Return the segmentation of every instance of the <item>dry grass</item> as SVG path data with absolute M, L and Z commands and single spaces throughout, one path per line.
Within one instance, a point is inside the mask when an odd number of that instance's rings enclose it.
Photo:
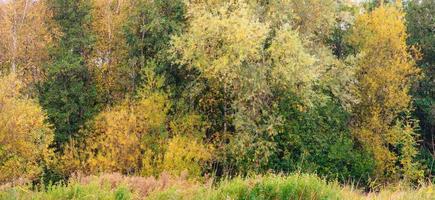
M 375 192 L 365 193 L 357 189 L 352 188 L 348 186 L 345 186 L 342 191 L 342 195 L 345 199 L 366 200 L 435 200 L 435 185 L 429 183 L 421 186 L 416 189 L 411 188 L 411 187 L 399 184 L 395 186 L 391 186 L 384 188 L 379 192 Z
M 97 176 L 84 176 L 76 175 L 70 179 L 70 182 L 79 183 L 85 185 L 92 183 L 97 183 L 101 185 L 107 184 L 113 189 L 117 188 L 121 186 L 125 186 L 132 190 L 135 196 L 144 197 L 148 196 L 152 192 L 164 191 L 170 188 L 191 189 L 199 186 L 200 184 L 193 180 L 187 180 L 187 173 L 183 173 L 177 177 L 172 176 L 167 173 L 163 173 L 157 178 L 152 176 L 150 177 L 128 176 L 123 175 L 118 173 L 111 173 L 109 174 L 104 174 Z

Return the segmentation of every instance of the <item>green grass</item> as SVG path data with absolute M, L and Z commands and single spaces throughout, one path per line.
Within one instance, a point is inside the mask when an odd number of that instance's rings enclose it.
M 386 199 L 403 200 L 435 200 L 435 186 L 431 185 L 423 186 L 417 189 L 399 185 L 385 189 L 377 193 L 364 193 L 349 186 L 341 186 L 337 183 L 333 182 L 328 183 L 314 175 L 297 174 L 286 176 L 271 175 L 265 176 L 257 176 L 249 178 L 236 178 L 229 180 L 224 180 L 213 186 L 192 181 L 188 184 L 186 181 L 172 180 L 174 184 L 164 187 L 156 187 L 151 191 L 146 193 L 146 197 L 140 193 L 139 189 L 147 186 L 136 185 L 131 187 L 121 181 L 115 185 L 98 181 L 93 181 L 86 183 L 71 183 L 67 186 L 63 185 L 51 186 L 39 191 L 33 191 L 21 186 L 0 190 L 0 199 L 10 199 L 14 200 L 29 199 L 43 200 L 72 199 L 76 200 L 111 199 L 121 200 L 128 199 L 175 200 L 181 199 L 192 200 L 255 200 L 259 199 L 263 200 L 332 200 L 339 199 L 382 200 Z
M 157 192 L 151 195 L 149 199 L 205 199 L 210 200 L 233 199 L 243 200 L 260 199 L 283 199 L 290 200 L 309 199 L 313 200 L 332 199 L 340 199 L 340 190 L 338 186 L 334 184 L 328 184 L 315 176 L 309 175 L 293 175 L 288 177 L 280 176 L 272 176 L 258 177 L 247 179 L 237 178 L 221 182 L 218 186 L 209 188 L 204 187 L 200 188 L 195 191 L 185 191 L 174 188 L 161 192 Z
M 25 187 L 16 187 L 2 191 L 0 191 L 0 199 L 9 200 L 26 200 L 30 199 L 39 200 L 93 200 L 125 200 L 132 199 L 132 195 L 129 189 L 123 186 L 120 186 L 115 189 L 111 189 L 109 185 L 101 185 L 94 183 L 83 185 L 76 183 L 68 186 L 60 185 L 54 186 L 50 186 L 43 190 L 39 191 L 34 191 L 30 190 Z

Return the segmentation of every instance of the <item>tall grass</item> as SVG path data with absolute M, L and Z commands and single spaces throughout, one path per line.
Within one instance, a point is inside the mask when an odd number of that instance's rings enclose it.
M 128 188 L 123 186 L 120 186 L 113 190 L 112 190 L 108 184 L 102 185 L 96 183 L 92 183 L 84 185 L 77 183 L 67 185 L 60 185 L 50 186 L 44 189 L 37 191 L 32 191 L 25 187 L 20 186 L 8 189 L 0 192 L 0 199 L 9 200 L 27 200 L 31 199 L 38 200 L 58 200 L 69 199 L 92 200 L 125 200 L 132 199 L 133 196 Z
M 323 180 L 315 176 L 309 175 L 298 175 L 286 176 L 277 176 L 273 175 L 267 176 L 258 176 L 247 179 L 237 178 L 230 180 L 225 180 L 215 187 L 202 187 L 195 191 L 189 191 L 179 190 L 176 188 L 172 188 L 166 191 L 157 193 L 151 195 L 149 199 L 206 199 L 210 200 L 233 199 L 245 200 L 256 199 L 283 199 L 290 200 L 309 199 L 313 200 L 330 199 L 340 199 L 340 187 L 335 184 L 328 184 Z
M 180 189 L 173 187 L 165 191 L 161 191 L 151 194 L 148 199 L 157 200 L 175 199 L 198 200 L 291 200 L 336 200 L 340 199 L 349 200 L 435 200 L 435 185 L 429 185 L 422 186 L 416 189 L 403 185 L 387 188 L 379 192 L 366 193 L 349 185 L 345 186 L 341 186 L 336 182 L 327 182 L 314 175 L 298 174 L 294 174 L 289 176 L 283 176 L 273 175 L 252 177 L 247 179 L 237 178 L 230 180 L 225 180 L 214 187 L 203 186 L 193 190 Z
M 234 178 L 230 180 L 224 180 L 214 185 L 209 182 L 204 184 L 196 181 L 187 180 L 182 177 L 173 177 L 163 174 L 159 178 L 147 177 L 139 177 L 125 176 L 118 174 L 104 174 L 100 176 L 77 177 L 72 180 L 66 185 L 61 185 L 49 186 L 35 191 L 23 186 L 18 186 L 5 189 L 0 189 L 0 199 L 26 200 L 30 199 L 43 200 L 72 199 L 76 200 L 111 199 L 119 200 L 132 199 L 171 200 L 171 199 L 202 200 L 227 200 L 231 199 L 238 200 L 306 200 L 339 200 L 337 199 L 365 200 L 435 200 L 435 185 L 429 185 L 423 186 L 417 189 L 413 189 L 407 186 L 399 185 L 385 189 L 375 193 L 366 193 L 356 189 L 351 186 L 341 186 L 335 182 L 327 182 L 314 175 L 299 174 L 295 174 L 287 176 L 271 175 L 263 176 L 256 176 L 248 178 Z

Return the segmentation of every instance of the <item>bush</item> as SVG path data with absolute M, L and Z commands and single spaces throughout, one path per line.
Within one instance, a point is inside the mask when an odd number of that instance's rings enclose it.
M 34 180 L 40 176 L 44 167 L 50 162 L 53 151 L 49 147 L 53 139 L 53 131 L 50 125 L 46 123 L 47 118 L 41 107 L 34 101 L 22 95 L 22 84 L 13 74 L 0 78 L 0 184 L 10 182 L 14 184 L 17 182 L 30 181 Z
M 230 163 L 225 165 L 234 166 L 236 174 L 265 173 L 269 171 L 289 173 L 295 172 L 314 173 L 333 179 L 337 178 L 342 182 L 353 180 L 359 180 L 360 183 L 367 183 L 370 176 L 374 168 L 374 162 L 369 153 L 360 148 L 353 142 L 351 134 L 347 124 L 349 120 L 349 114 L 337 103 L 332 100 L 327 100 L 309 107 L 304 105 L 301 100 L 289 94 L 285 99 L 281 100 L 276 112 L 281 116 L 279 125 L 272 128 L 278 133 L 268 134 L 239 134 L 228 146 L 229 152 L 228 159 Z
M 341 181 L 347 181 L 350 179 L 359 180 L 365 182 L 371 174 L 374 167 L 374 162 L 369 153 L 366 152 L 357 147 L 352 140 L 351 134 L 346 123 L 349 121 L 349 115 L 342 107 L 332 100 L 327 101 L 323 104 L 319 104 L 306 110 L 298 109 L 298 101 L 290 98 L 282 102 L 281 107 L 281 111 L 286 121 L 283 126 L 282 132 L 279 136 L 278 143 L 281 152 L 276 154 L 275 159 L 271 163 L 276 171 L 300 171 L 314 173 L 331 178 L 337 178 Z
M 195 138 L 191 137 L 176 136 L 169 140 L 167 150 L 164 157 L 163 162 L 163 169 L 175 175 L 180 175 L 181 172 L 186 171 L 192 176 L 196 177 L 201 175 L 203 163 L 210 160 L 212 155 L 211 148 L 201 143 L 201 141 Z

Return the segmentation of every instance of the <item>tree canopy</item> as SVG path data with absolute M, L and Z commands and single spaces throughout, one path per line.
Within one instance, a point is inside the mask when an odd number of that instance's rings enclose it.
M 157 176 L 164 172 L 174 175 L 187 174 L 189 178 L 198 180 L 211 174 L 219 179 L 256 174 L 301 172 L 316 173 L 323 177 L 344 182 L 354 180 L 371 189 L 384 184 L 407 181 L 413 184 L 434 176 L 434 88 L 433 79 L 434 29 L 433 16 L 435 3 L 431 0 L 413 1 L 373 1 L 357 3 L 349 0 L 125 0 L 13 0 L 0 3 L 0 184 L 25 179 L 37 182 L 64 181 L 78 172 L 87 175 L 109 172 L 143 176 Z

